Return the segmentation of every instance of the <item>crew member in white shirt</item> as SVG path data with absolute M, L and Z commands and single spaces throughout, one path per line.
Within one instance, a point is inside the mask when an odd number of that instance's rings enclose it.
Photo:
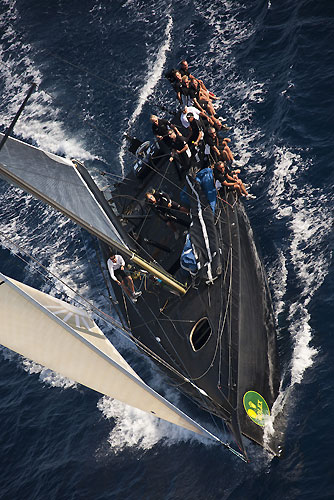
M 125 273 L 124 269 L 125 265 L 125 261 L 121 255 L 111 254 L 107 262 L 108 269 L 110 274 L 111 278 L 119 284 L 129 298 L 136 302 L 138 297 L 143 293 L 141 292 L 135 292 L 134 286 L 132 278 Z

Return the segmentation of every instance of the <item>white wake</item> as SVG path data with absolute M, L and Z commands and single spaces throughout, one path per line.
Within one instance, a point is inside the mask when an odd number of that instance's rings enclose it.
M 135 109 L 128 122 L 126 133 L 128 133 L 130 129 L 140 114 L 148 98 L 153 92 L 154 89 L 161 77 L 166 60 L 167 53 L 170 49 L 173 21 L 171 15 L 168 15 L 168 20 L 162 40 L 164 40 L 154 60 L 149 60 L 147 64 L 148 70 L 147 74 L 145 78 L 146 82 L 140 91 L 136 108 Z M 127 141 L 124 137 L 120 150 L 119 157 L 123 177 L 125 174 L 125 169 L 124 158 L 126 150 Z

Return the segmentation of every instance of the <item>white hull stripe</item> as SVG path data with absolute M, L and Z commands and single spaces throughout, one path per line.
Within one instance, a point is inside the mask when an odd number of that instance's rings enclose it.
M 207 229 L 204 220 L 201 206 L 200 199 L 197 192 L 190 181 L 188 176 L 187 175 L 186 179 L 194 195 L 196 196 L 198 209 L 198 214 L 202 230 L 202 232 L 208 256 L 208 261 L 207 266 L 208 264 L 208 277 L 211 282 L 213 280 L 211 262 L 212 262 L 212 258 L 209 239 L 208 236 Z

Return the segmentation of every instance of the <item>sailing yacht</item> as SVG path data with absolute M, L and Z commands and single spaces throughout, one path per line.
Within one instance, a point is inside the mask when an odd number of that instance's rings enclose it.
M 157 143 L 149 144 L 144 156 L 141 142 L 134 167 L 126 177 L 108 190 L 100 190 L 82 163 L 46 152 L 7 135 L 0 134 L 3 146 L 0 151 L 0 174 L 2 178 L 36 197 L 74 221 L 98 239 L 104 256 L 104 267 L 111 250 L 121 254 L 129 266 L 137 288 L 143 293 L 135 304 L 114 281 L 109 281 L 116 298 L 114 303 L 123 328 L 136 343 L 168 376 L 172 384 L 204 410 L 222 420 L 230 430 L 239 451 L 226 444 L 235 454 L 248 460 L 243 435 L 279 456 L 281 452 L 281 436 L 275 434 L 265 440 L 265 426 L 278 393 L 280 379 L 275 327 L 269 289 L 264 269 L 258 255 L 249 221 L 242 203 L 233 192 L 217 193 L 210 168 L 196 168 L 184 178 L 180 178 L 180 173 L 160 151 Z M 84 314 L 74 310 L 68 315 L 73 306 L 59 304 L 56 299 L 44 297 L 41 293 L 2 275 L 1 298 L 12 295 L 11 304 L 1 301 L 2 324 L 9 324 L 1 340 L 4 345 L 87 386 L 201 434 L 210 434 L 145 385 L 115 350 L 97 327 Z M 159 219 L 145 203 L 145 191 L 153 188 L 167 191 L 172 198 L 187 200 L 191 218 L 189 230 L 176 239 L 163 220 Z M 51 317 L 55 326 L 28 332 L 24 324 L 18 325 L 12 319 L 6 322 L 7 308 L 11 308 L 14 319 L 16 303 L 24 300 L 35 308 L 35 312 L 26 311 L 24 320 L 33 324 L 35 315 L 44 315 L 47 323 Z M 55 346 L 64 347 L 55 332 L 61 326 L 69 334 L 65 352 Z M 192 253 L 193 265 L 181 265 L 180 257 Z M 80 366 L 89 366 L 90 378 L 71 361 L 73 355 Z M 181 214 L 175 214 L 175 224 L 183 227 Z M 136 384 L 136 391 L 126 389 Z M 145 174 L 139 167 L 145 164 Z M 67 359 L 66 366 L 58 362 Z

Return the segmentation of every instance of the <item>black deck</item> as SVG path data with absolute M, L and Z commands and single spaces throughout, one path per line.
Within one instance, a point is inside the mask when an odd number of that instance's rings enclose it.
M 176 170 L 165 157 L 159 158 L 160 154 L 156 152 L 151 171 L 142 179 L 138 179 L 133 170 L 124 181 L 115 185 L 111 203 L 120 215 L 124 229 L 133 237 L 133 244 L 142 257 L 159 265 L 188 286 L 188 292 L 182 297 L 174 294 L 160 283 L 146 275 L 134 280 L 136 288 L 140 287 L 143 292 L 136 305 L 124 298 L 119 286 L 113 286 L 123 318 L 130 328 L 133 336 L 163 360 L 165 364 L 157 363 L 159 367 L 168 373 L 174 383 L 203 408 L 223 418 L 232 430 L 241 448 L 239 431 L 263 446 L 263 429 L 250 420 L 243 407 L 243 395 L 249 390 L 259 392 L 271 408 L 277 396 L 279 379 L 275 329 L 269 292 L 264 271 L 256 251 L 248 219 L 241 202 L 231 193 L 223 193 L 217 205 L 215 217 L 216 227 L 223 259 L 223 272 L 213 285 L 192 278 L 180 269 L 180 256 L 185 241 L 184 226 L 179 225 L 181 236 L 176 241 L 173 231 L 144 202 L 146 191 L 151 188 L 160 189 L 168 193 L 174 201 L 180 202 L 180 191 L 183 185 Z M 203 317 L 207 317 L 213 332 L 206 344 L 197 353 L 193 350 L 189 338 L 192 327 Z M 274 441 L 270 444 L 271 451 L 278 455 L 278 443 Z M 184 214 L 175 214 L 182 218 Z

